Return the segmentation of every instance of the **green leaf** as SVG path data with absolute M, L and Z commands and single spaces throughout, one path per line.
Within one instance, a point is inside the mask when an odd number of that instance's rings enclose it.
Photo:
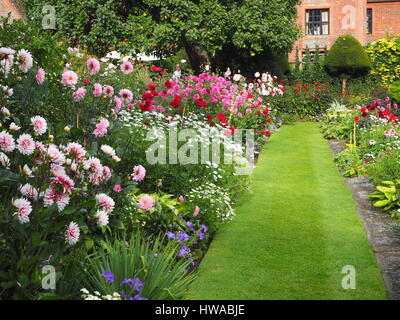
M 90 250 L 94 245 L 94 241 L 91 239 L 86 239 L 85 242 L 85 246 L 87 250 Z
M 32 244 L 35 246 L 39 246 L 41 243 L 41 237 L 40 233 L 36 232 L 35 231 L 32 235 Z
M 383 207 L 387 205 L 392 201 L 389 200 L 379 200 L 381 201 L 376 201 L 374 204 L 375 207 Z

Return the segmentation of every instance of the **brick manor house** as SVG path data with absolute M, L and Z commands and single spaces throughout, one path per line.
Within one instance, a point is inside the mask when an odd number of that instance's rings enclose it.
M 366 44 L 380 38 L 384 38 L 389 34 L 400 34 L 400 1 L 386 0 L 302 0 L 301 4 L 297 6 L 298 12 L 298 18 L 297 22 L 302 31 L 302 36 L 294 45 L 293 50 L 289 55 L 290 62 L 295 62 L 297 53 L 301 62 L 305 47 L 309 47 L 311 51 L 317 47 L 324 49 L 329 49 L 338 36 L 344 34 L 351 34 L 357 38 L 362 44 Z

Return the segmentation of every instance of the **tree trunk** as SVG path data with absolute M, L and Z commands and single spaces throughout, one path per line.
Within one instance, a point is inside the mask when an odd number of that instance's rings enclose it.
M 344 78 L 342 80 L 342 93 L 345 94 L 346 90 L 347 80 L 348 79 Z
M 186 43 L 185 46 L 185 50 L 188 56 L 191 65 L 193 70 L 196 74 L 199 74 L 206 65 L 210 65 L 210 59 L 207 51 L 199 45 L 198 44 Z

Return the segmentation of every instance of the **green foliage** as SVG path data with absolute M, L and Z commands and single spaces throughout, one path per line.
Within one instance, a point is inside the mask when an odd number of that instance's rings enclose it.
M 372 66 L 371 74 L 375 76 L 386 85 L 391 84 L 392 82 L 400 80 L 400 35 L 395 36 L 389 36 L 386 38 L 379 39 L 375 41 L 368 45 L 366 51 L 368 55 L 371 62 Z
M 291 81 L 304 83 L 308 83 L 316 81 L 323 83 L 333 83 L 336 79 L 330 76 L 326 71 L 324 67 L 324 62 L 325 58 L 318 47 L 311 53 L 309 48 L 306 47 L 300 68 L 300 61 L 296 62 L 296 66 L 294 71 L 290 79 Z M 299 59 L 298 56 L 297 54 L 297 59 Z
M 384 210 L 389 212 L 392 216 L 397 216 L 398 212 L 397 210 L 400 206 L 400 180 L 396 180 L 394 181 L 383 181 L 376 187 L 376 191 L 373 192 L 370 197 L 371 201 L 373 201 L 373 204 L 375 207 L 384 208 Z
M 400 167 L 399 163 L 400 159 L 400 153 L 399 149 L 394 151 L 388 152 L 384 155 L 378 158 L 375 162 L 370 164 L 367 169 L 368 169 L 368 174 L 371 180 L 376 184 L 377 184 L 381 181 L 398 179 L 400 176 Z
M 361 176 L 366 174 L 366 170 L 358 153 L 355 151 L 348 148 L 343 151 L 336 156 L 335 160 L 336 162 L 338 167 L 342 170 L 342 174 L 347 177 L 354 177 Z
M 51 31 L 46 30 L 32 23 L 20 19 L 18 20 L 13 20 L 11 24 L 7 16 L 4 18 L 0 18 L 0 43 L 2 47 L 10 47 L 16 49 L 22 48 L 28 50 L 35 58 L 35 60 L 39 66 L 45 69 L 47 73 L 61 72 L 64 66 L 63 61 L 63 56 L 66 51 L 66 47 L 59 42 L 57 38 L 52 35 Z
M 133 278 L 139 278 L 143 283 L 143 288 L 140 293 L 141 296 L 153 300 L 170 300 L 181 299 L 187 287 L 192 281 L 194 277 L 193 273 L 186 273 L 191 261 L 178 257 L 178 251 L 179 245 L 173 241 L 166 243 L 159 237 L 151 243 L 141 236 L 140 233 L 136 233 L 131 239 L 116 239 L 113 241 L 103 242 L 102 247 L 97 250 L 94 254 L 86 259 L 85 264 L 85 284 L 87 288 L 93 291 L 98 291 L 104 294 L 112 294 L 120 291 L 120 284 L 124 279 Z M 114 281 L 111 283 L 106 281 L 102 274 L 107 270 L 114 274 Z
M 22 0 L 28 15 L 39 25 L 43 18 L 42 9 L 43 5 L 53 5 L 57 14 L 57 33 L 62 35 L 74 45 L 80 44 L 86 47 L 92 54 L 103 55 L 113 48 L 125 53 L 137 52 L 154 53 L 160 56 L 171 56 L 181 49 L 188 49 L 193 46 L 198 46 L 206 51 L 211 58 L 230 44 L 251 56 L 261 53 L 268 48 L 279 51 L 288 52 L 297 38 L 299 33 L 295 23 L 297 15 L 296 6 L 299 0 L 255 0 L 241 1 L 219 0 L 194 1 L 188 0 L 179 1 L 171 0 L 164 1 L 156 0 L 133 1 L 99 0 L 81 1 L 75 0 Z
M 400 80 L 394 82 L 389 86 L 389 90 L 391 97 L 397 101 L 398 103 L 400 100 Z
M 325 61 L 325 65 L 329 73 L 344 78 L 354 77 L 366 74 L 371 68 L 371 64 L 367 55 L 364 49 L 357 39 L 350 35 L 345 35 L 338 37 L 338 38 L 330 49 Z

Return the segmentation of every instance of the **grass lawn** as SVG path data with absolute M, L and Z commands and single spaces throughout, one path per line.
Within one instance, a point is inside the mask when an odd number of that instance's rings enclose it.
M 262 152 L 256 168 L 252 175 L 251 190 L 241 198 L 237 207 L 237 215 L 233 221 L 223 226 L 216 236 L 199 268 L 198 277 L 191 286 L 187 295 L 187 299 L 386 299 L 387 295 L 384 283 L 361 221 L 357 215 L 354 201 L 334 163 L 328 142 L 323 139 L 317 123 L 298 123 L 281 128 L 281 132 L 274 134 Z M 356 272 L 356 289 L 343 289 L 341 283 L 344 276 L 341 272 L 345 265 L 354 265 Z

